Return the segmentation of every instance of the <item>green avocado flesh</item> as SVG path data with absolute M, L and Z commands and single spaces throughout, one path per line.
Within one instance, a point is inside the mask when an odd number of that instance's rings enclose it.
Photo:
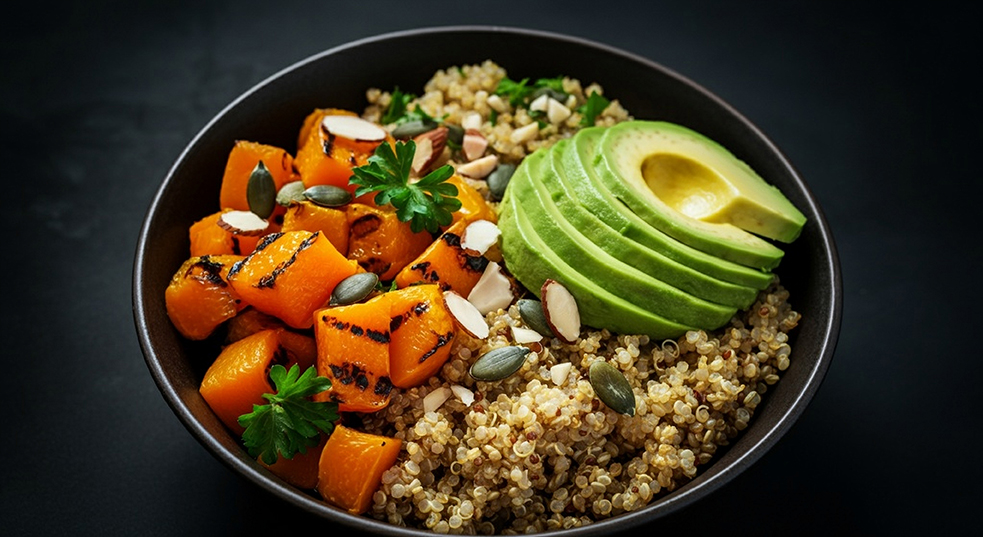
M 624 239 L 620 230 L 610 227 L 580 204 L 576 194 L 567 182 L 561 157 L 571 140 L 561 140 L 550 149 L 537 175 L 543 205 L 556 203 L 548 212 L 552 214 L 560 214 L 588 240 L 603 249 L 606 253 L 654 278 L 703 300 L 741 309 L 747 308 L 757 296 L 758 288 L 723 281 L 677 261 L 659 251 L 648 248 L 637 242 Z M 529 168 L 521 178 L 527 180 Z
M 606 187 L 597 180 L 592 166 L 586 164 L 594 161 L 596 145 L 606 129 L 602 127 L 590 127 L 577 132 L 564 147 L 558 148 L 555 156 L 560 158 L 559 166 L 565 171 L 567 183 L 581 205 L 587 210 L 625 237 L 682 264 L 720 280 L 761 290 L 768 286 L 774 277 L 771 273 L 722 259 L 686 245 L 652 227 L 622 204 Z
M 795 240 L 806 219 L 782 194 L 724 148 L 695 132 L 675 124 L 651 121 L 628 121 L 606 129 L 598 143 L 594 165 L 599 180 L 634 213 L 656 228 L 684 243 L 710 254 L 755 268 L 773 269 L 784 255 L 781 249 L 752 233 L 784 242 Z
M 549 152 L 540 151 L 526 158 L 528 163 L 514 174 L 509 185 L 513 199 L 522 200 L 514 209 L 517 219 L 528 223 L 531 229 L 550 247 L 549 251 L 597 286 L 660 316 L 690 326 L 719 326 L 728 322 L 736 311 L 735 307 L 725 306 L 699 299 L 621 261 L 584 236 L 570 220 L 570 214 L 562 213 L 553 202 L 542 181 L 534 181 L 531 177 L 542 178 L 549 174 Z
M 536 292 L 548 278 L 562 283 L 576 299 L 583 324 L 620 333 L 645 334 L 654 338 L 672 338 L 692 329 L 712 330 L 729 322 L 737 311 L 748 308 L 774 277 L 770 270 L 781 261 L 783 250 L 753 233 L 775 240 L 790 241 L 799 235 L 805 219 L 787 199 L 719 145 L 683 127 L 662 122 L 630 121 L 611 127 L 591 127 L 528 156 L 513 173 L 501 205 L 502 251 L 510 271 L 524 286 Z

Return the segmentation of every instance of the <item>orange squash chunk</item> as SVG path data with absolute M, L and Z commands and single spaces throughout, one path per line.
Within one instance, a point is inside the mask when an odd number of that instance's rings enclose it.
M 402 268 L 419 256 L 433 241 L 432 235 L 425 231 L 414 233 L 408 222 L 401 222 L 392 208 L 382 208 L 355 203 L 346 206 L 350 228 L 348 257 L 356 262 L 367 271 L 377 273 L 382 281 L 392 280 Z
M 285 328 L 285 324 L 276 317 L 263 313 L 251 307 L 246 307 L 240 311 L 237 315 L 228 321 L 226 329 L 226 344 L 237 341 L 262 330 L 272 329 Z
M 205 373 L 199 391 L 214 412 L 226 426 L 237 435 L 241 435 L 244 429 L 238 422 L 239 416 L 251 412 L 254 404 L 266 404 L 261 395 L 275 391 L 267 374 L 274 363 L 287 360 L 280 351 L 278 330 L 263 330 L 226 346 Z
M 452 226 L 461 221 L 471 222 L 482 219 L 490 221 L 494 223 L 497 222 L 497 213 L 480 192 L 469 184 L 461 177 L 456 174 L 450 177 L 446 182 L 455 185 L 458 189 L 458 199 L 462 204 L 461 208 L 453 214 Z
M 311 232 L 320 231 L 335 247 L 341 254 L 347 254 L 349 246 L 349 224 L 346 210 L 320 206 L 311 202 L 305 201 L 291 204 L 286 210 L 282 227 L 283 231 L 305 230 Z
M 286 150 L 274 146 L 241 140 L 236 142 L 229 154 L 223 176 L 220 193 L 220 208 L 228 208 L 238 210 L 250 210 L 246 193 L 249 179 L 252 172 L 258 163 L 262 161 L 273 177 L 277 191 L 285 184 L 299 179 L 294 169 L 294 159 Z M 274 215 L 282 215 L 283 208 L 277 204 L 274 210 Z
M 401 440 L 362 432 L 337 424 L 321 453 L 317 489 L 326 501 L 353 514 L 361 514 L 367 511 L 371 504 L 373 495 L 380 485 L 383 473 L 394 465 L 401 449 Z
M 318 352 L 317 363 L 319 375 L 327 377 L 332 381 L 331 389 L 320 399 L 338 402 L 340 411 L 375 412 L 388 405 L 392 388 L 389 369 L 390 311 L 388 302 L 381 296 L 368 302 L 322 309 L 317 312 L 314 326 Z
M 328 438 L 322 434 L 322 439 L 316 446 L 307 448 L 305 453 L 296 453 L 292 459 L 280 457 L 271 465 L 266 464 L 261 457 L 257 459 L 259 464 L 269 469 L 272 473 L 286 482 L 299 488 L 314 490 L 317 486 L 319 474 L 319 463 L 322 451 Z
M 211 335 L 218 326 L 235 316 L 244 306 L 236 292 L 229 286 L 227 277 L 231 266 L 243 257 L 228 255 L 192 257 L 185 261 L 174 275 L 165 291 L 165 307 L 172 324 L 186 339 L 201 340 Z
M 322 128 L 321 122 L 326 115 L 343 115 L 358 116 L 354 112 L 337 109 L 317 109 L 306 117 L 298 138 L 298 150 L 295 163 L 301 179 L 306 187 L 317 185 L 332 185 L 347 189 L 353 194 L 357 187 L 348 183 L 349 179 L 352 175 L 352 168 L 365 165 L 381 142 L 358 141 L 333 135 Z M 388 135 L 385 141 L 391 144 L 395 141 Z M 363 195 L 366 201 L 376 194 Z
M 454 319 L 446 308 L 441 288 L 437 285 L 427 284 L 409 287 L 386 293 L 390 306 L 390 376 L 393 385 L 400 388 L 409 388 L 420 385 L 437 373 L 449 357 L 455 333 Z
M 231 211 L 233 209 L 224 209 L 205 217 L 191 225 L 189 229 L 190 248 L 191 256 L 216 255 L 247 255 L 252 252 L 262 237 L 237 234 L 223 228 L 217 223 L 223 212 Z
M 488 262 L 486 257 L 473 255 L 461 245 L 461 237 L 465 229 L 470 222 L 462 219 L 451 226 L 420 255 L 406 266 L 397 274 L 395 281 L 398 287 L 402 288 L 421 283 L 431 283 L 439 285 L 442 290 L 452 290 L 464 296 L 469 294 L 480 278 Z
M 254 252 L 238 263 L 229 272 L 228 281 L 244 302 L 260 311 L 277 317 L 293 328 L 310 328 L 313 323 L 313 313 L 327 303 L 334 288 L 341 280 L 355 273 L 357 269 L 356 263 L 348 260 L 326 239 L 319 232 L 291 231 L 267 235 L 257 246 Z

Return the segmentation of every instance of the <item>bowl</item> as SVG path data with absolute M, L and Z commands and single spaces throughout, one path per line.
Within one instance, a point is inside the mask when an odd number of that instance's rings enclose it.
M 423 535 L 425 531 L 401 528 L 364 517 L 353 516 L 283 482 L 253 460 L 211 410 L 197 391 L 201 377 L 218 350 L 215 342 L 187 342 L 173 328 L 165 312 L 164 290 L 175 270 L 188 255 L 188 226 L 216 209 L 222 172 L 231 145 L 238 139 L 254 140 L 294 150 L 296 133 L 305 116 L 314 108 L 327 106 L 362 110 L 367 88 L 421 88 L 436 69 L 493 60 L 508 70 L 511 78 L 554 76 L 559 73 L 604 86 L 605 94 L 617 98 L 636 118 L 664 120 L 683 124 L 721 143 L 780 189 L 809 219 L 799 239 L 785 248 L 787 254 L 777 271 L 803 321 L 792 333 L 793 361 L 740 436 L 693 480 L 642 509 L 579 528 L 559 531 L 566 535 L 594 535 L 636 527 L 677 510 L 711 494 L 761 457 L 788 431 L 817 391 L 833 357 L 840 324 L 842 297 L 839 262 L 830 230 L 815 197 L 777 146 L 740 113 L 696 83 L 652 61 L 624 51 L 576 37 L 525 29 L 468 26 L 422 29 L 387 34 L 336 47 L 291 65 L 248 90 L 214 117 L 185 148 L 167 174 L 150 205 L 138 241 L 132 282 L 134 319 L 147 366 L 168 405 L 192 435 L 224 465 L 266 491 L 302 509 L 349 528 L 385 535 Z

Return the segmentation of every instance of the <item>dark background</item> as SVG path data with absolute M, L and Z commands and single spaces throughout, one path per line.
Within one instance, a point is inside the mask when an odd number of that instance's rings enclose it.
M 230 472 L 191 437 L 167 406 L 149 375 L 137 341 L 131 309 L 131 269 L 140 223 L 161 180 L 184 146 L 227 103 L 259 81 L 300 59 L 354 39 L 413 27 L 470 24 L 515 26 L 567 33 L 613 45 L 661 63 L 713 91 L 758 125 L 787 155 L 821 201 L 841 256 L 845 296 L 842 331 L 836 355 L 821 390 L 792 430 L 758 463 L 706 499 L 644 529 L 654 534 L 755 533 L 786 535 L 910 534 L 960 529 L 975 517 L 980 505 L 980 320 L 980 110 L 978 13 L 939 4 L 675 2 L 261 2 L 244 0 L 224 2 L 93 2 L 6 8 L 0 39 L 0 175 L 3 228 L 3 415 L 0 419 L 0 535 L 273 535 L 309 524 L 324 532 L 343 531 L 284 505 Z

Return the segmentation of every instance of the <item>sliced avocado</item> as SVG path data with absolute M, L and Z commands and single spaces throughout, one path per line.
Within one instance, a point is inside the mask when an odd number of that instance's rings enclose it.
M 549 149 L 542 165 L 536 170 L 525 170 L 525 172 L 538 171 L 532 179 L 548 191 L 550 199 L 556 210 L 588 240 L 595 244 L 613 257 L 624 262 L 651 277 L 662 281 L 700 299 L 745 310 L 758 296 L 758 289 L 752 287 L 725 282 L 676 261 L 655 250 L 650 249 L 622 235 L 620 231 L 610 227 L 580 204 L 576 194 L 566 180 L 566 175 L 560 156 L 570 142 L 569 138 L 559 141 Z
M 512 273 L 525 287 L 537 291 L 548 278 L 558 280 L 575 296 L 583 325 L 593 327 L 603 327 L 618 333 L 631 334 L 644 334 L 654 339 L 674 338 L 694 328 L 665 319 L 647 311 L 600 288 L 588 280 L 575 269 L 557 257 L 516 211 L 509 188 L 506 192 L 502 202 L 498 224 L 502 232 L 502 251 L 509 264 L 510 270 L 514 267 L 522 269 Z
M 713 141 L 687 128 L 667 122 L 628 121 L 607 129 L 599 142 L 594 163 L 598 177 L 614 195 L 645 221 L 682 242 L 713 255 L 757 268 L 770 269 L 776 267 L 783 255 L 780 249 L 752 233 L 787 242 L 796 239 L 806 219 L 779 190 L 768 184 L 749 167 Z
M 560 164 L 566 173 L 567 183 L 581 205 L 609 226 L 628 238 L 681 264 L 686 265 L 709 276 L 728 282 L 761 290 L 767 287 L 773 280 L 772 274 L 708 254 L 682 243 L 653 227 L 636 215 L 617 199 L 596 177 L 592 166 L 584 164 L 593 162 L 597 143 L 605 131 L 605 127 L 590 127 L 581 130 L 570 139 L 570 143 L 559 149 Z
M 575 266 L 578 273 L 584 276 L 596 287 L 602 288 L 641 308 L 682 324 L 710 329 L 726 324 L 736 312 L 736 307 L 722 305 L 697 298 L 637 269 L 613 256 L 585 237 L 554 204 L 550 192 L 538 179 L 550 166 L 550 152 L 538 151 L 525 159 L 511 179 L 508 188 L 513 200 L 513 207 L 517 220 L 527 223 L 531 231 L 537 234 L 548 247 L 551 254 L 568 265 Z M 520 273 L 527 268 L 506 257 L 512 274 Z

